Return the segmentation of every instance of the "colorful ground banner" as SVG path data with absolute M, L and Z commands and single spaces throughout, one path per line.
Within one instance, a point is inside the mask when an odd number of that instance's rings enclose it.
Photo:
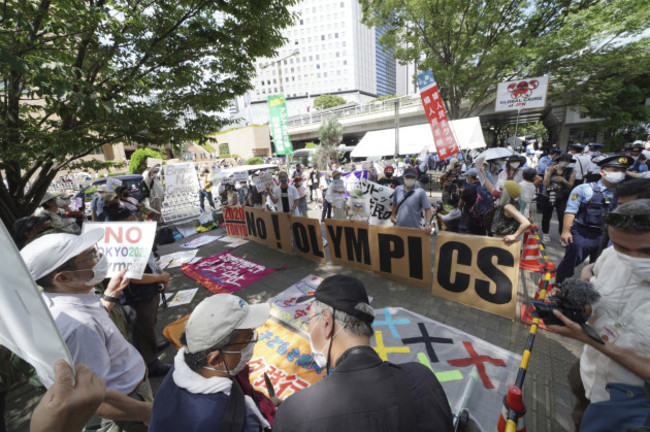
M 518 110 L 532 108 L 544 108 L 546 99 L 548 84 L 548 76 L 534 78 L 518 79 L 498 84 L 495 105 L 495 111 L 503 111 Z
M 307 319 L 310 303 L 296 304 L 297 299 L 303 296 L 312 294 L 318 286 L 322 282 L 323 278 L 315 275 L 309 275 L 271 299 L 269 301 L 271 308 L 271 316 L 298 330 L 306 331 L 308 324 L 308 319 Z
M 516 315 L 517 293 L 519 274 L 519 261 L 521 242 L 506 245 L 501 238 L 467 235 L 441 231 L 436 238 L 435 268 L 436 272 L 433 278 L 433 294 L 438 296 L 515 320 Z
M 254 388 L 268 395 L 264 379 L 264 372 L 268 375 L 272 383 L 277 396 L 283 400 L 298 391 L 308 387 L 322 379 L 326 373 L 324 369 L 318 367 L 311 356 L 310 342 L 304 337 L 294 332 L 273 320 L 268 320 L 265 324 L 258 328 L 259 339 L 255 347 L 253 358 L 249 363 L 250 371 L 250 380 Z
M 269 110 L 269 126 L 275 148 L 276 155 L 285 155 L 293 153 L 293 147 L 288 132 L 288 114 L 284 95 L 278 94 L 280 95 L 269 95 L 267 98 L 267 103 Z
M 392 203 L 394 190 L 390 187 L 381 185 L 364 179 L 359 181 L 359 187 L 364 195 L 369 198 L 369 223 L 373 225 L 384 225 L 391 226 L 393 225 L 390 219 L 392 212 Z
M 427 118 L 431 127 L 438 156 L 443 160 L 459 152 L 459 147 L 449 124 L 447 114 L 436 82 L 431 71 L 424 71 L 418 75 L 418 85 L 420 92 L 422 101 Z
M 195 193 L 200 189 L 196 169 L 192 163 L 180 163 L 182 164 L 164 165 L 163 169 L 165 184 L 165 194 L 168 195 L 180 194 Z
M 457 329 L 440 323 L 405 309 L 393 307 L 375 310 L 376 317 L 373 326 L 375 334 L 370 343 L 382 359 L 396 363 L 419 362 L 430 368 L 434 372 L 444 388 L 454 414 L 459 412 L 466 407 L 483 427 L 486 431 L 495 430 L 498 418 L 508 386 L 515 381 L 521 357 L 517 355 Z
M 157 222 L 85 222 L 82 230 L 83 234 L 98 227 L 104 230 L 104 237 L 97 243 L 98 251 L 105 256 L 108 261 L 108 277 L 118 274 L 124 269 L 128 269 L 126 276 L 132 279 L 141 279 L 151 255 L 151 251 L 156 233 Z
M 246 226 L 246 222 L 244 210 L 244 206 L 223 206 L 223 213 L 226 231 L 229 236 L 234 236 L 246 238 L 248 237 L 248 231 Z
M 224 236 L 219 235 L 215 236 L 211 235 L 205 235 L 198 237 L 185 243 L 180 246 L 181 248 L 192 249 L 197 248 L 210 243 Z
M 275 271 L 275 270 L 236 256 L 227 251 L 223 253 L 203 259 L 193 264 L 184 264 L 181 269 L 184 274 L 198 282 L 214 294 L 221 293 L 234 293 L 269 274 Z

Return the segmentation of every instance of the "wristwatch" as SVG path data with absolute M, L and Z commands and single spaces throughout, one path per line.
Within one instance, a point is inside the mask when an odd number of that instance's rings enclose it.
M 118 297 L 114 297 L 106 295 L 107 294 L 102 294 L 100 298 L 107 301 L 116 303 L 117 301 L 118 303 L 119 299 Z

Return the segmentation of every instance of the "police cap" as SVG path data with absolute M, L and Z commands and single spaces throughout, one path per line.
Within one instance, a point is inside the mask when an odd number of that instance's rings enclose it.
M 634 163 L 634 159 L 628 156 L 622 155 L 613 155 L 615 156 L 610 156 L 603 159 L 597 162 L 597 165 L 602 168 L 607 167 L 611 167 L 628 168 Z

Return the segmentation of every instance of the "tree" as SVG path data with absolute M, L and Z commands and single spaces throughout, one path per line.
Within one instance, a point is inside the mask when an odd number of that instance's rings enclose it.
M 305 149 L 313 149 L 318 148 L 318 144 L 317 144 L 313 142 L 309 142 L 305 144 Z
M 0 161 L 0 218 L 9 226 L 16 218 L 32 212 L 60 169 L 101 168 L 106 165 L 81 160 L 104 145 L 120 142 L 134 143 L 139 146 L 170 144 L 176 147 L 189 140 L 198 141 L 219 130 L 228 121 L 212 113 L 224 111 L 231 99 L 250 90 L 256 57 L 273 57 L 285 40 L 279 31 L 292 23 L 293 16 L 288 10 L 297 0 L 267 0 L 232 2 L 221 0 L 196 0 L 187 2 L 114 0 L 49 1 L 5 0 L 0 19 Z
M 342 141 L 342 127 L 336 117 L 332 116 L 323 123 L 319 129 L 319 136 L 320 144 L 315 154 L 316 163 L 319 169 L 326 170 L 331 166 L 332 161 L 338 161 L 338 154 L 336 146 Z
M 247 161 L 246 159 L 245 165 L 256 165 L 263 164 L 264 162 L 263 158 L 258 156 L 250 158 Z
M 636 35 L 648 28 L 648 3 L 640 0 L 613 0 L 606 2 L 598 0 L 493 0 L 489 1 L 467 0 L 432 1 L 428 0 L 361 0 L 365 23 L 388 29 L 380 39 L 382 44 L 395 50 L 395 57 L 403 61 L 416 61 L 419 70 L 432 70 L 447 107 L 448 114 L 453 119 L 467 116 L 495 95 L 497 83 L 519 77 L 551 74 L 555 80 L 559 62 L 569 61 L 579 53 L 586 57 L 593 53 L 602 40 L 609 41 Z
M 317 97 L 314 101 L 314 108 L 321 110 L 327 109 L 346 104 L 348 102 L 343 98 L 336 95 L 324 94 L 326 95 L 321 95 Z
M 129 174 L 141 174 L 147 167 L 147 162 L 148 158 L 161 159 L 165 159 L 164 155 L 160 152 L 149 148 L 140 148 L 135 151 L 131 156 L 129 166 Z

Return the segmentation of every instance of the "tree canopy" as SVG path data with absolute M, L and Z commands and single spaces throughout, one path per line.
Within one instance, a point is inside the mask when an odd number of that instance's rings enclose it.
M 343 98 L 336 95 L 325 94 L 317 97 L 314 101 L 314 107 L 320 110 L 332 108 L 337 106 L 346 104 L 348 102 Z
M 336 117 L 332 116 L 323 122 L 319 130 L 319 138 L 320 144 L 316 152 L 316 163 L 319 169 L 328 170 L 330 167 L 332 162 L 338 162 L 338 152 L 336 146 L 342 141 L 342 126 Z
M 81 159 L 107 144 L 122 142 L 143 146 L 169 143 L 176 145 L 189 140 L 200 141 L 221 128 L 227 121 L 213 113 L 222 112 L 233 98 L 251 88 L 250 78 L 255 74 L 254 62 L 257 57 L 273 57 L 285 41 L 280 31 L 292 23 L 293 17 L 288 8 L 298 0 L 267 0 L 232 2 L 221 0 L 198 0 L 175 2 L 160 0 L 85 0 L 39 1 L 5 0 L 0 21 L 0 122 L 2 129 L 0 147 L 0 217 L 7 225 L 20 216 L 31 213 L 59 170 L 101 165 Z

